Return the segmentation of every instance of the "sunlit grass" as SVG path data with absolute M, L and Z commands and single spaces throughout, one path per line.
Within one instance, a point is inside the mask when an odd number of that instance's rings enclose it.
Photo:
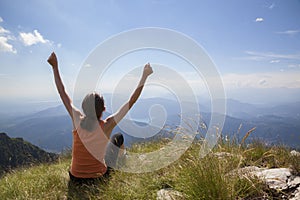
M 59 163 L 50 165 L 43 164 L 39 166 L 26 169 L 20 169 L 5 176 L 0 179 L 0 195 L 1 199 L 58 199 L 62 198 L 66 195 L 67 189 L 67 178 L 68 180 L 67 172 L 69 165 L 69 161 L 65 160 Z
M 5 176 L 0 179 L 0 198 L 4 199 L 102 199 L 156 199 L 157 191 L 164 188 L 172 188 L 183 193 L 185 199 L 250 199 L 263 197 L 267 197 L 271 198 L 271 194 L 265 184 L 254 178 L 247 177 L 234 172 L 239 169 L 246 166 L 273 167 L 289 167 L 293 170 L 295 174 L 299 174 L 299 168 L 300 158 L 296 156 L 291 156 L 288 148 L 281 146 L 266 146 L 264 143 L 257 141 L 247 145 L 242 145 L 236 142 L 220 140 L 212 152 L 203 158 L 199 158 L 200 141 L 194 142 L 186 152 L 176 161 L 170 165 L 157 171 L 146 173 L 128 173 L 120 171 L 116 171 L 112 173 L 109 182 L 105 184 L 100 184 L 94 187 L 85 187 L 80 188 L 68 186 L 69 177 L 68 172 L 71 160 L 69 155 L 65 154 L 59 162 L 49 165 L 44 164 L 26 169 L 20 169 Z M 134 145 L 129 152 L 140 153 L 145 153 L 154 151 L 163 147 L 169 141 L 161 141 Z M 218 156 L 218 152 L 227 152 L 221 157 Z

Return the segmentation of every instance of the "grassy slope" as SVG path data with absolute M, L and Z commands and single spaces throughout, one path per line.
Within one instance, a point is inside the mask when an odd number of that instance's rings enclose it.
M 85 197 L 88 199 L 156 199 L 156 194 L 159 189 L 171 187 L 186 194 L 186 199 L 243 199 L 266 196 L 270 197 L 272 193 L 268 191 L 264 184 L 255 179 L 251 180 L 233 173 L 228 173 L 238 168 L 251 165 L 267 167 L 292 167 L 295 173 L 300 173 L 300 159 L 290 156 L 288 148 L 280 147 L 267 147 L 258 142 L 254 143 L 246 148 L 241 148 L 237 145 L 233 144 L 220 142 L 219 146 L 213 151 L 220 152 L 229 152 L 235 156 L 228 156 L 223 159 L 219 159 L 215 156 L 208 154 L 205 158 L 199 159 L 199 154 L 200 144 L 193 144 L 189 150 L 177 161 L 171 165 L 163 169 L 154 172 L 141 174 L 132 174 L 118 171 L 112 174 L 110 181 L 107 185 L 103 185 L 96 186 L 100 193 L 95 193 L 95 188 L 80 188 L 80 192 L 73 194 L 74 199 L 81 199 Z M 67 199 L 68 195 L 68 170 L 70 162 L 70 158 L 62 158 L 58 163 L 50 165 L 42 165 L 26 169 L 20 169 L 0 179 L 0 199 Z M 152 143 L 134 146 L 132 151 L 138 152 L 142 151 L 147 152 L 158 148 L 163 145 Z

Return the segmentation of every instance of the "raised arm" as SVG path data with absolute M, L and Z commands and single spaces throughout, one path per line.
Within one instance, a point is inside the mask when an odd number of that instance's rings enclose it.
M 58 67 L 58 63 L 57 58 L 54 52 L 53 52 L 49 57 L 47 61 L 52 67 L 54 75 L 55 82 L 57 89 L 62 101 L 68 112 L 71 117 L 72 119 L 73 117 L 72 106 L 72 102 L 70 98 L 65 90 L 63 83 L 61 79 Z
M 144 66 L 144 68 L 143 73 L 137 87 L 133 93 L 128 101 L 114 114 L 110 116 L 106 119 L 106 122 L 111 129 L 113 129 L 119 121 L 123 119 L 123 118 L 132 107 L 139 97 L 142 91 L 147 78 L 150 75 L 154 72 L 153 71 L 149 63 Z

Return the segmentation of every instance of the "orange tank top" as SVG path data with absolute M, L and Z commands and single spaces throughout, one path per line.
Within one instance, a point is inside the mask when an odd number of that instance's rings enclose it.
M 72 175 L 78 178 L 97 178 L 102 176 L 107 171 L 107 167 L 104 160 L 105 153 L 108 140 L 103 131 L 103 127 L 104 125 L 103 121 L 100 121 L 100 125 L 94 131 L 90 132 L 81 128 L 80 126 L 75 130 L 73 130 L 73 139 L 72 156 L 71 171 L 70 169 Z

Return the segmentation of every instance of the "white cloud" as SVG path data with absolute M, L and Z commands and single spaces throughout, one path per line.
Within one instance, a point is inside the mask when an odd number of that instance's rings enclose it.
M 0 26 L 0 35 L 7 34 L 11 32 L 7 30 Z
M 0 52 L 6 52 L 17 53 L 17 52 L 13 47 L 12 45 L 8 43 L 8 38 L 3 36 L 0 36 Z
M 25 46 L 29 46 L 40 43 L 47 44 L 45 43 L 50 43 L 50 41 L 43 38 L 43 36 L 36 30 L 34 30 L 33 33 L 28 32 L 30 33 L 20 32 L 20 34 L 21 40 Z
M 222 76 L 223 82 L 226 89 L 257 88 L 300 88 L 300 82 L 298 81 L 300 76 L 300 72 L 294 72 L 283 71 L 279 72 L 262 73 L 244 74 L 226 74 Z
M 0 19 L 0 23 L 3 22 L 3 18 L 1 16 Z
M 0 27 L 0 52 L 6 52 L 17 53 L 17 52 L 14 48 L 12 44 L 9 43 L 9 40 L 14 40 L 15 38 L 11 35 L 9 30 L 6 29 L 1 26 Z M 0 22 L 2 19 L 1 17 Z
M 287 30 L 285 31 L 275 32 L 279 34 L 284 34 L 292 36 L 297 34 L 300 33 L 300 30 Z
M 256 18 L 255 22 L 263 22 L 265 20 L 263 18 L 259 17 L 257 18 Z

